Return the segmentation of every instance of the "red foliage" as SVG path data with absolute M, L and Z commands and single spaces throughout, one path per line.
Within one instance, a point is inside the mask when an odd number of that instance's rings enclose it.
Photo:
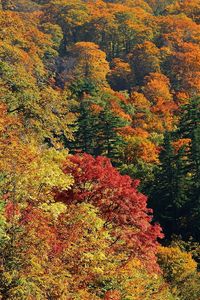
M 112 165 L 109 159 L 102 157 L 95 158 L 88 154 L 84 154 L 81 156 L 77 154 L 71 157 L 69 162 L 68 160 L 64 167 L 64 172 L 67 174 L 71 174 L 74 178 L 74 186 L 68 191 L 62 191 L 57 193 L 56 200 L 69 204 L 74 203 L 89 202 L 98 208 L 103 218 L 110 223 L 116 228 L 115 234 L 117 239 L 121 239 L 126 242 L 125 248 L 129 251 L 131 256 L 139 256 L 144 262 L 148 262 L 148 268 L 156 268 L 156 261 L 155 254 L 157 246 L 156 241 L 158 237 L 162 237 L 160 226 L 151 224 L 152 217 L 151 215 L 152 211 L 147 208 L 147 197 L 137 191 L 137 187 L 140 181 L 134 181 L 128 176 L 122 176 Z
M 5 206 L 5 216 L 7 220 L 7 221 L 11 221 L 14 217 L 20 214 L 19 208 L 17 204 L 15 204 L 11 201 L 9 201 Z
M 29 250 L 31 253 L 30 249 L 32 249 L 33 253 L 38 250 L 36 249 L 35 248 L 35 244 L 40 243 L 41 248 L 43 247 L 42 244 L 44 244 L 45 251 L 47 251 L 51 257 L 55 257 L 61 253 L 62 251 L 62 244 L 59 240 L 57 235 L 57 231 L 56 227 L 52 223 L 50 216 L 40 209 L 35 207 L 31 205 L 30 205 L 23 210 L 22 209 L 20 223 L 25 229 L 30 239 L 29 244 Z M 31 236 L 32 234 L 32 238 L 31 240 Z

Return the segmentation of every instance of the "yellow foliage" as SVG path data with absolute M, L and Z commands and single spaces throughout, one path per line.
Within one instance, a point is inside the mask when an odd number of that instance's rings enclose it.
M 179 247 L 159 247 L 158 257 L 160 265 L 163 270 L 164 274 L 164 276 L 167 280 L 168 281 L 176 281 L 176 282 L 185 280 L 188 277 L 195 273 L 197 267 L 197 263 L 192 259 L 192 255 L 191 254 L 186 252 L 182 252 Z
M 67 68 L 62 74 L 63 78 L 68 81 L 68 83 L 76 79 L 82 79 L 86 78 L 95 81 L 99 85 L 106 86 L 106 76 L 109 71 L 109 64 L 106 60 L 106 53 L 99 49 L 99 46 L 94 43 L 90 42 L 78 42 L 72 47 L 71 47 L 70 51 L 74 61 L 72 69 L 70 70 Z
M 124 148 L 123 155 L 126 161 L 130 163 L 134 163 L 138 159 L 142 159 L 144 162 L 149 163 L 158 163 L 158 160 L 159 150 L 157 146 L 147 138 L 138 136 L 129 136 L 124 139 L 127 143 L 125 147 Z
M 181 251 L 179 247 L 159 247 L 158 257 L 158 261 L 163 272 L 163 275 L 166 281 L 170 284 L 170 288 L 174 296 L 181 300 L 195 300 L 199 299 L 200 295 L 200 277 L 197 271 L 197 264 L 192 258 L 191 253 Z

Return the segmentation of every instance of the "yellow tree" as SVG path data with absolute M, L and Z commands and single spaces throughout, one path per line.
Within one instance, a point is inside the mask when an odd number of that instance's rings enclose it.
M 145 96 L 151 104 L 150 110 L 152 114 L 152 117 L 149 123 L 149 128 L 151 128 L 155 131 L 159 132 L 163 132 L 166 130 L 172 130 L 174 123 L 174 111 L 178 108 L 173 100 L 173 96 L 170 90 L 170 84 L 169 80 L 165 75 L 158 73 L 151 73 L 149 76 L 145 77 L 145 83 L 143 87 L 143 92 Z
M 69 187 L 73 181 L 70 177 L 66 178 L 63 174 L 62 169 L 62 163 L 67 155 L 67 151 L 57 151 L 53 148 L 48 149 L 44 146 L 39 146 L 27 136 L 25 138 L 25 131 L 23 129 L 20 119 L 13 116 L 8 115 L 5 105 L 1 105 L 0 130 L 1 135 L 0 144 L 0 156 L 1 160 L 0 165 L 0 171 L 2 175 L 1 187 L 1 191 L 9 200 L 13 201 L 16 205 L 28 201 L 35 202 L 39 196 L 42 201 L 53 200 L 52 188 L 58 185 L 61 187 Z
M 106 85 L 106 76 L 110 70 L 108 62 L 106 60 L 106 54 L 100 50 L 98 45 L 90 42 L 78 42 L 70 49 L 71 57 L 67 60 L 67 64 L 65 69 L 62 75 L 66 81 L 72 81 L 76 79 L 76 78 L 80 79 L 84 79 L 91 80 L 95 82 L 99 85 Z
M 0 84 L 0 100 L 8 105 L 8 111 L 18 113 L 22 116 L 21 120 L 24 127 L 33 135 L 36 133 L 35 139 L 44 140 L 45 137 L 52 141 L 54 136 L 63 133 L 70 139 L 72 135 L 68 125 L 74 122 L 74 115 L 70 113 L 67 103 L 66 98 L 69 98 L 67 91 L 62 91 L 55 87 L 55 83 L 50 70 L 45 66 L 49 63 L 48 56 L 53 57 L 58 54 L 54 48 L 53 50 L 51 36 L 43 33 L 38 29 L 38 16 L 35 14 L 29 14 L 29 22 L 18 13 L 0 11 L 0 25 L 1 29 L 0 36 L 0 59 L 1 57 L 0 70 L 1 75 Z
M 174 3 L 166 7 L 166 9 L 167 13 L 172 14 L 176 14 L 183 13 L 190 17 L 191 18 L 196 22 L 199 24 L 200 19 L 199 18 L 200 8 L 200 4 L 199 0 L 195 0 L 191 1 L 187 0 L 183 0 L 181 1 L 179 0 Z
M 170 76 L 171 76 L 174 84 L 174 88 L 179 90 L 180 91 L 185 91 L 191 96 L 197 95 L 200 91 L 200 46 L 193 43 L 183 43 L 181 44 L 180 44 L 176 52 L 174 52 L 172 58 L 171 57 L 172 68 Z
M 163 275 L 166 280 L 170 285 L 171 290 L 174 295 L 179 297 L 184 300 L 190 299 L 195 300 L 199 298 L 200 294 L 200 279 L 199 274 L 197 271 L 197 264 L 192 258 L 191 253 L 181 251 L 179 247 L 160 247 L 158 254 L 158 261 L 163 271 Z
M 161 61 L 160 50 L 161 49 L 157 48 L 155 44 L 149 41 L 144 42 L 144 43 L 136 45 L 132 52 L 131 56 L 131 60 L 130 62 L 134 73 L 138 84 L 140 85 L 143 83 L 144 77 L 150 74 L 150 73 L 159 72 L 160 70 L 160 65 Z

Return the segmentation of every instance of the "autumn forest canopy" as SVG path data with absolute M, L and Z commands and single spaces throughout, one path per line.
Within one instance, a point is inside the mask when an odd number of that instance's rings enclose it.
M 0 0 L 0 300 L 200 300 L 200 66 L 200 0 L 15 0 Z

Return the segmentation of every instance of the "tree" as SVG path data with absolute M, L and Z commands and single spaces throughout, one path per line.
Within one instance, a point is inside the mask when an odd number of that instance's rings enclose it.
M 0 109 L 1 113 L 0 120 L 0 131 L 1 135 L 0 142 L 0 179 L 1 195 L 7 199 L 6 201 L 11 201 L 16 205 L 23 205 L 28 202 L 37 202 L 39 197 L 41 202 L 49 201 L 53 201 L 53 188 L 56 186 L 65 187 L 69 187 L 73 180 L 69 177 L 64 176 L 61 169 L 62 163 L 68 154 L 66 150 L 61 151 L 57 151 L 53 148 L 48 149 L 47 147 L 38 145 L 37 143 L 28 137 L 24 138 L 21 137 L 25 135 L 22 123 L 19 118 L 9 115 L 5 106 L 1 104 Z
M 116 58 L 112 61 L 111 66 L 111 70 L 109 74 L 108 72 L 108 81 L 112 88 L 112 89 L 120 91 L 121 90 L 129 90 L 134 81 L 131 77 L 131 69 L 129 63 L 125 62 L 118 58 Z
M 137 84 L 141 85 L 143 83 L 144 77 L 150 74 L 151 73 L 159 72 L 160 70 L 160 61 L 161 63 L 160 56 L 160 51 L 156 46 L 154 43 L 148 41 L 144 42 L 144 43 L 136 45 L 132 51 L 131 60 L 130 62 L 133 70 L 133 72 L 135 75 Z
M 58 247 L 59 242 L 58 242 L 53 222 L 49 214 L 40 209 L 30 205 L 18 211 L 18 215 L 13 216 L 7 219 L 8 223 L 7 229 L 8 239 L 1 249 L 1 267 L 2 271 L 0 276 L 2 299 L 46 299 L 52 298 L 57 299 L 67 299 L 68 295 L 68 287 L 67 280 L 68 274 L 67 270 L 63 270 L 63 267 L 57 255 Z M 8 206 L 6 210 L 8 211 Z
M 80 0 L 73 1 L 71 0 L 67 2 L 67 4 L 65 0 L 51 0 L 45 8 L 45 20 L 54 24 L 58 24 L 62 29 L 64 37 L 62 43 L 61 47 L 63 55 L 66 51 L 66 48 L 69 44 L 78 42 L 78 34 L 81 27 L 87 22 L 90 17 L 88 13 L 88 9 L 86 3 Z
M 179 0 L 166 7 L 166 12 L 169 14 L 178 14 L 183 13 L 187 15 L 188 17 L 192 18 L 195 22 L 199 24 L 199 18 L 200 4 L 198 0 L 191 1 L 185 0 L 181 1 Z
M 152 188 L 151 193 L 152 205 L 155 209 L 155 214 L 156 218 L 161 224 L 169 239 L 173 233 L 180 234 L 184 239 L 188 239 L 192 235 L 198 242 L 199 238 L 199 181 L 199 98 L 195 98 L 190 101 L 190 103 L 182 107 L 180 120 L 178 128 L 174 133 L 166 135 L 164 144 L 160 156 L 160 169 L 157 170 L 156 179 L 155 178 L 156 185 Z
M 93 43 L 89 42 L 78 42 L 71 47 L 70 51 L 71 57 L 67 58 L 66 62 L 63 67 L 64 67 L 64 71 L 62 73 L 63 81 L 68 85 L 73 82 L 77 78 L 80 80 L 90 80 L 100 86 L 105 86 L 107 85 L 106 81 L 106 77 L 109 71 L 109 65 L 106 59 L 106 55 L 103 51 L 99 49 L 99 46 Z
M 9 10 L 23 12 L 31 12 L 38 11 L 40 8 L 36 3 L 35 1 L 27 0 L 14 0 L 16 1 L 10 0 L 2 0 L 2 5 L 4 9 Z
M 172 67 L 169 77 L 170 76 L 171 78 L 174 86 L 176 90 L 185 91 L 192 97 L 196 95 L 198 95 L 199 91 L 200 81 L 200 64 L 199 47 L 200 46 L 193 43 L 183 43 L 182 46 L 181 44 L 171 58 L 170 63 L 171 61 Z
M 152 9 L 155 14 L 156 15 L 160 15 L 160 14 L 162 15 L 168 5 L 176 1 L 174 0 L 163 0 L 161 1 L 157 0 L 148 0 L 146 1 Z
M 154 209 L 155 219 L 160 223 L 163 228 L 166 238 L 170 238 L 173 233 L 176 234 L 184 233 L 183 224 L 182 225 L 183 220 L 186 215 L 187 211 L 188 198 L 187 194 L 188 184 L 188 180 L 185 176 L 185 165 L 184 161 L 185 153 L 185 146 L 181 147 L 177 154 L 175 153 L 173 145 L 173 141 L 172 134 L 166 133 L 164 141 L 163 148 L 160 154 L 160 166 L 156 169 L 155 182 L 156 184 L 152 186 L 150 194 L 150 204 Z
M 190 103 L 182 107 L 181 113 L 181 117 L 180 122 L 177 133 L 178 136 L 183 139 L 190 139 L 190 141 L 187 153 L 187 167 L 185 171 L 185 176 L 189 176 L 190 180 L 190 183 L 188 191 L 188 196 L 190 200 L 189 203 L 189 208 L 191 211 L 191 215 L 187 217 L 189 218 L 188 221 L 189 230 L 190 234 L 194 236 L 198 241 L 200 237 L 199 216 L 199 206 L 200 200 L 199 196 L 200 182 L 200 149 L 199 145 L 200 141 L 200 125 L 199 121 L 200 117 L 200 101 L 199 97 L 194 97 L 196 98 L 191 99 Z M 191 217 L 193 221 L 191 222 Z
M 112 159 L 113 163 L 117 163 L 119 155 L 119 149 L 124 143 L 123 138 L 120 132 L 130 121 L 125 118 L 130 116 L 125 111 L 126 105 L 121 98 L 117 95 L 96 90 L 94 90 L 90 82 L 90 85 L 85 85 L 81 87 L 85 90 L 77 90 L 77 86 L 73 86 L 73 91 L 76 87 L 76 93 L 80 94 L 84 93 L 76 111 L 78 115 L 77 124 L 77 130 L 74 135 L 74 141 L 70 142 L 70 143 L 66 141 L 66 145 L 73 153 L 76 151 L 86 152 L 95 156 L 102 155 L 106 156 Z M 88 91 L 91 95 L 87 94 Z
M 168 78 L 162 74 L 156 73 L 150 73 L 149 76 L 146 76 L 144 85 L 142 89 L 145 96 L 151 104 L 150 110 L 152 114 L 151 120 L 147 126 L 151 129 L 151 126 L 154 131 L 161 132 L 172 130 L 174 126 L 174 114 L 177 108 L 176 104 L 173 100 L 173 96 L 170 90 L 170 83 Z
M 200 281 L 199 276 L 197 272 L 197 266 L 196 262 L 192 258 L 191 253 L 184 252 L 179 249 L 181 248 L 175 247 L 160 247 L 158 254 L 158 261 L 163 271 L 164 277 L 169 284 L 170 282 L 170 288 L 174 296 L 178 296 L 178 298 L 183 300 L 192 299 L 196 300 L 200 294 L 200 290 L 199 286 Z
M 156 268 L 155 260 L 156 244 L 156 238 L 161 236 L 159 225 L 150 225 L 151 218 L 150 214 L 151 210 L 147 209 L 145 196 L 137 192 L 136 188 L 138 184 L 137 180 L 133 182 L 129 176 L 123 176 L 113 167 L 108 159 L 100 156 L 95 159 L 86 153 L 81 156 L 77 155 L 72 156 L 64 168 L 64 172 L 72 174 L 75 181 L 71 191 L 58 191 L 56 199 L 67 204 L 72 203 L 81 203 L 83 202 L 90 203 L 99 209 L 102 217 L 108 224 L 113 224 L 114 228 L 112 235 L 116 238 L 113 246 L 116 252 L 121 251 L 125 253 L 130 257 L 136 256 L 141 257 L 143 262 L 147 262 L 148 268 Z
M 33 21 L 34 16 L 30 14 L 30 23 L 25 19 L 19 13 L 6 11 L 7 12 L 0 12 L 0 25 L 2 29 L 0 36 L 2 43 L 0 54 L 1 59 L 0 68 L 1 79 L 0 82 L 1 87 L 0 98 L 2 102 L 7 104 L 8 111 L 11 113 L 17 113 L 21 115 L 23 125 L 27 130 L 27 134 L 35 135 L 35 139 L 39 139 L 43 141 L 47 137 L 53 144 L 55 134 L 60 134 L 62 130 L 68 138 L 72 138 L 72 134 L 69 130 L 68 125 L 74 121 L 74 116 L 70 113 L 65 99 L 69 97 L 67 92 L 54 87 L 51 70 L 46 68 L 46 62 L 50 64 L 50 60 L 57 55 L 56 50 L 51 47 L 52 44 L 50 35 L 45 34 L 38 29 L 38 16 Z

